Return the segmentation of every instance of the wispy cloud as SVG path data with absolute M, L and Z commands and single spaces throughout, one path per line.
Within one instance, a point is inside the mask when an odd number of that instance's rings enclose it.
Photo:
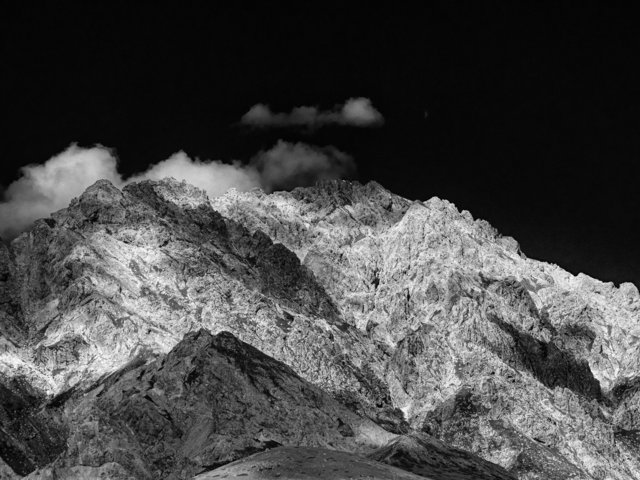
M 372 104 L 371 100 L 363 97 L 349 99 L 343 105 L 336 105 L 333 109 L 323 111 L 314 106 L 301 106 L 293 108 L 289 113 L 279 112 L 273 112 L 267 104 L 257 104 L 252 107 L 241 117 L 240 124 L 258 128 L 283 128 L 287 127 L 316 129 L 326 125 L 342 125 L 360 127 L 370 127 L 381 126 L 384 122 L 383 116 Z
M 238 161 L 230 163 L 214 160 L 190 159 L 186 153 L 179 151 L 167 159 L 152 165 L 144 172 L 125 179 L 118 171 L 118 163 L 114 151 L 102 146 L 83 148 L 73 144 L 64 151 L 41 164 L 22 167 L 22 176 L 8 186 L 0 202 L 0 235 L 4 238 L 12 238 L 32 225 L 35 220 L 67 206 L 72 198 L 79 196 L 90 185 L 101 179 L 107 179 L 120 189 L 128 183 L 145 180 L 157 180 L 168 177 L 184 180 L 206 191 L 211 198 L 221 195 L 231 188 L 244 191 L 254 188 L 261 188 L 268 192 L 315 184 L 317 180 L 349 177 L 355 173 L 355 163 L 351 157 L 333 147 L 318 147 L 305 144 L 280 141 L 270 149 L 260 152 L 246 165 Z

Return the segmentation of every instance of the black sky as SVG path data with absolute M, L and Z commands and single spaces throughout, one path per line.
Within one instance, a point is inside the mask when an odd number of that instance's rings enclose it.
M 75 141 L 87 146 L 98 143 L 117 149 L 123 173 L 140 171 L 180 149 L 203 159 L 248 159 L 259 150 L 271 147 L 278 138 L 336 147 L 355 156 L 361 181 L 375 179 L 396 193 L 412 198 L 444 197 L 518 239 L 528 256 L 554 262 L 575 273 L 581 271 L 604 280 L 640 282 L 640 220 L 636 165 L 640 158 L 640 38 L 637 13 L 584 2 L 553 2 L 553 6 L 435 2 L 423 10 L 311 7 L 306 4 L 285 10 L 266 6 L 256 9 L 236 2 L 234 7 L 216 6 L 217 2 L 161 7 L 154 2 L 75 6 L 53 2 L 46 7 L 4 2 L 0 15 L 2 131 L 0 141 L 4 187 L 16 178 L 20 165 L 43 162 Z M 387 121 L 380 129 L 324 128 L 315 134 L 287 131 L 252 133 L 232 125 L 255 103 L 262 102 L 286 112 L 296 105 L 316 105 L 326 109 L 353 96 L 369 97 Z

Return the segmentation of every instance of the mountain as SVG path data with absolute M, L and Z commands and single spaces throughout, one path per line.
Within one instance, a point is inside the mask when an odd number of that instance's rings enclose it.
M 437 478 L 640 479 L 640 295 L 634 284 L 615 286 L 525 257 L 515 241 L 444 200 L 408 201 L 377 185 L 334 181 L 274 194 L 232 192 L 212 200 L 195 187 L 169 179 L 128 185 L 121 191 L 104 180 L 9 244 L 0 243 L 0 474 L 45 478 L 188 478 L 255 452 L 277 448 L 327 448 L 388 463 L 424 476 Z
M 350 451 L 370 450 L 387 442 L 394 436 L 370 421 L 361 418 L 297 375 L 290 368 L 225 332 L 213 336 L 205 329 L 187 334 L 169 353 L 149 362 L 142 359 L 124 367 L 91 385 L 81 395 L 73 396 L 64 403 L 68 449 L 38 474 L 28 478 L 41 478 L 48 472 L 67 479 L 78 474 L 77 458 L 90 474 L 108 464 L 136 478 L 187 478 L 256 452 L 285 444 L 324 447 Z M 44 408 L 53 409 L 61 402 L 54 399 Z
M 603 283 L 584 275 L 574 276 L 556 266 L 524 257 L 515 239 L 502 236 L 484 220 L 474 220 L 468 211 L 459 212 L 452 203 L 434 197 L 426 202 L 411 202 L 394 195 L 374 182 L 363 186 L 343 181 L 285 193 L 232 193 L 213 201 L 216 210 L 255 231 L 262 231 L 291 249 L 312 272 L 339 306 L 345 321 L 365 332 L 386 353 L 385 382 L 389 387 L 393 405 L 402 409 L 412 427 L 499 464 L 523 478 L 638 478 L 638 429 L 621 418 L 637 418 L 637 382 L 640 359 L 640 296 L 635 285 Z

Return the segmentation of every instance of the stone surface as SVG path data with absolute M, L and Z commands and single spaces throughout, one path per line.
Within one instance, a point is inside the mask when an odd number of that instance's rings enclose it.
M 179 341 L 203 328 L 215 335 L 225 331 L 287 366 L 301 378 L 332 397 L 363 422 L 370 421 L 394 434 L 424 434 L 498 464 L 517 479 L 640 479 L 639 427 L 640 295 L 635 285 L 604 283 L 524 256 L 514 239 L 502 236 L 487 223 L 443 200 L 408 201 L 377 185 L 332 181 L 288 193 L 232 192 L 211 201 L 200 191 L 184 183 L 166 180 L 128 185 L 122 192 L 104 180 L 9 244 L 0 243 L 0 372 L 2 380 L 26 407 L 17 412 L 3 404 L 2 433 L 20 455 L 0 451 L 5 466 L 24 461 L 23 471 L 46 478 L 57 468 L 67 476 L 130 475 L 132 464 L 98 456 L 112 434 L 114 445 L 125 440 L 102 428 L 110 417 L 155 409 L 143 395 L 149 371 L 133 379 L 126 374 L 170 357 Z M 92 431 L 79 413 L 103 408 L 100 398 L 113 398 L 95 435 L 99 440 L 86 463 L 70 441 Z M 60 448 L 57 439 L 46 450 L 28 446 L 27 423 L 43 438 L 67 438 L 65 454 L 48 471 L 46 465 Z M 189 453 L 170 465 L 176 475 L 190 475 L 205 464 Z M 107 393 L 92 397 L 100 384 Z M 157 412 L 153 426 L 165 417 Z M 146 456 L 141 465 L 155 465 Z M 146 466 L 134 475 L 148 475 Z M 117 387 L 132 394 L 122 397 Z

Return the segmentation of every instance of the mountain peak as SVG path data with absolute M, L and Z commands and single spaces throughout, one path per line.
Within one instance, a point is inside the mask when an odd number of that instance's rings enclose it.
M 151 197 L 156 196 L 163 201 L 172 203 L 182 208 L 196 208 L 209 205 L 209 199 L 205 191 L 190 184 L 185 181 L 179 181 L 171 177 L 168 177 L 161 180 L 147 180 L 130 184 L 124 187 L 123 191 L 143 200 Z
M 108 180 L 99 180 L 90 186 L 76 199 L 72 200 L 71 205 L 77 204 L 85 206 L 91 206 L 96 209 L 111 203 L 119 202 L 123 196 L 121 190 L 116 187 L 113 183 Z
M 82 195 L 92 196 L 99 195 L 102 193 L 107 195 L 111 194 L 114 195 L 118 195 L 119 189 L 114 186 L 112 182 L 106 179 L 102 179 L 97 181 L 85 189 L 84 193 Z

